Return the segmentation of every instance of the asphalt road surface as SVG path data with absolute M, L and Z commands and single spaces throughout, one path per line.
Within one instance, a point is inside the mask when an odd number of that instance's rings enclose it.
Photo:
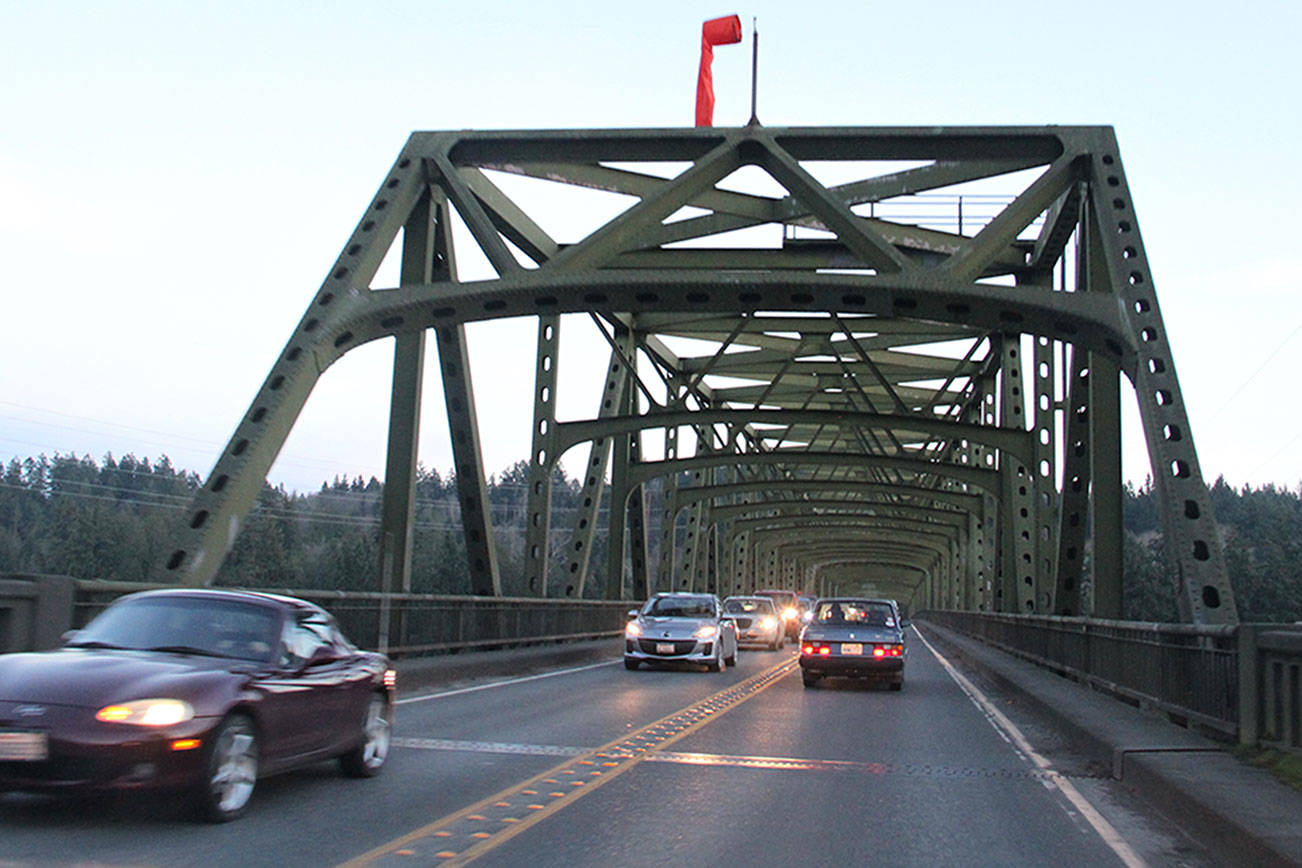
M 404 698 L 398 710 L 395 746 L 382 776 L 371 780 L 344 779 L 332 763 L 262 781 L 245 818 L 219 827 L 193 823 L 174 798 L 59 799 L 12 794 L 0 796 L 0 864 L 212 866 L 432 865 L 455 864 L 557 866 L 612 865 L 1204 865 L 1199 849 L 1099 771 L 1075 760 L 1069 745 L 978 683 L 963 686 L 914 630 L 903 692 L 846 680 L 804 689 L 792 651 L 742 651 L 738 666 L 717 674 L 694 669 L 626 671 L 618 661 Z

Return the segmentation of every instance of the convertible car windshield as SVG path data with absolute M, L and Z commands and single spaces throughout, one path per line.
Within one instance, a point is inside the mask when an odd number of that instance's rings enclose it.
M 274 611 L 266 607 L 229 600 L 188 597 L 157 597 L 128 600 L 108 608 L 68 643 L 72 647 L 117 648 L 135 650 L 173 650 L 207 655 L 266 661 L 278 643 L 280 623 Z
M 815 621 L 821 624 L 858 624 L 867 626 L 892 627 L 896 626 L 893 612 L 890 606 L 885 604 L 861 603 L 847 601 L 819 603 L 815 615 Z
M 715 616 L 714 608 L 709 598 L 660 597 L 652 600 L 643 614 L 661 617 L 711 618 Z

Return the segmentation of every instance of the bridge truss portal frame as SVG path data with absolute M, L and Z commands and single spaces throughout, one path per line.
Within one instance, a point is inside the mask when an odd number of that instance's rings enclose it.
M 1111 127 L 779 128 L 737 128 L 413 133 L 190 506 L 157 578 L 174 584 L 210 584 L 321 373 L 344 354 L 371 340 L 395 338 L 390 429 L 376 588 L 409 590 L 414 489 L 426 333 L 434 331 L 446 405 L 472 590 L 479 595 L 639 597 L 669 587 L 743 592 L 766 582 L 822 591 L 869 588 L 915 605 L 1121 617 L 1121 376 L 1133 385 L 1163 521 L 1173 592 L 1183 619 L 1199 624 L 1236 623 L 1236 608 L 1116 140 Z M 538 318 L 524 576 L 502 576 L 491 522 L 465 326 L 519 315 Z M 610 349 L 597 411 L 590 419 L 556 419 L 562 316 L 590 316 Z M 608 195 L 585 230 L 568 242 L 520 191 L 540 184 L 618 196 L 628 205 L 611 217 Z M 552 483 L 559 458 L 571 447 L 587 448 L 578 514 L 567 531 L 553 528 Z M 473 282 L 458 279 L 458 219 L 497 276 Z M 395 244 L 401 249 L 400 286 L 371 286 L 382 260 Z M 940 193 L 957 198 L 957 221 L 920 215 Z M 604 503 L 607 562 L 590 561 Z M 653 430 L 664 444 L 659 459 L 648 456 L 644 436 Z M 1014 189 L 1003 198 L 982 192 L 999 183 Z

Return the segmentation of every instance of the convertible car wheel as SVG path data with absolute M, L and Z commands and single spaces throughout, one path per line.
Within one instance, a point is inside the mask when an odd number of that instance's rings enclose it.
M 256 783 L 259 758 L 257 735 L 252 721 L 246 715 L 234 714 L 224 720 L 211 740 L 203 780 L 198 783 L 195 793 L 196 806 L 201 817 L 211 822 L 226 822 L 237 818 L 244 813 L 250 800 Z
M 390 746 L 391 728 L 389 707 L 383 696 L 374 693 L 369 702 L 364 726 L 358 745 L 348 752 L 339 757 L 340 766 L 344 773 L 351 777 L 371 777 L 379 773 L 385 763 Z

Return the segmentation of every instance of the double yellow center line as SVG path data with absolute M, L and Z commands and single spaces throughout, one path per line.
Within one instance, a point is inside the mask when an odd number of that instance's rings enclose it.
M 449 867 L 467 864 L 639 764 L 651 754 L 673 744 L 776 683 L 798 665 L 794 658 L 788 660 L 625 736 L 587 752 L 465 808 L 426 825 L 343 864 L 342 868 L 379 865 L 435 864 Z

